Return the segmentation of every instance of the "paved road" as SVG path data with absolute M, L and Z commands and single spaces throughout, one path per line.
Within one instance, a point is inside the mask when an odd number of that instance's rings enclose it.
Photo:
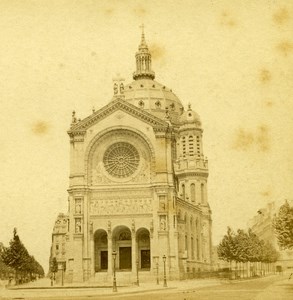
M 178 288 L 166 289 L 158 291 L 148 292 L 134 292 L 131 294 L 124 294 L 121 290 L 117 293 L 109 293 L 101 295 L 96 295 L 97 290 L 88 291 L 87 296 L 81 289 L 79 293 L 74 295 L 69 293 L 69 291 L 63 290 L 62 295 L 55 295 L 49 291 L 50 297 L 45 294 L 39 295 L 37 299 L 44 300 L 50 300 L 54 299 L 67 300 L 73 299 L 78 300 L 87 300 L 91 299 L 96 300 L 108 299 L 131 300 L 137 299 L 142 300 L 196 300 L 225 300 L 229 299 L 250 300 L 289 300 L 293 299 L 293 280 L 290 280 L 274 276 L 255 280 L 250 280 L 234 283 L 220 283 L 200 288 L 192 285 L 186 286 L 182 286 Z M 16 295 L 4 299 L 30 299 L 37 300 L 35 296 L 31 297 L 28 295 L 22 294 Z

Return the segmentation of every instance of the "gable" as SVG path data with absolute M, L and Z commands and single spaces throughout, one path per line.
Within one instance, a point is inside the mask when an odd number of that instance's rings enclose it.
M 146 123 L 154 128 L 154 130 L 166 130 L 168 127 L 168 123 L 137 107 L 119 98 L 118 98 L 94 113 L 90 116 L 82 120 L 77 123 L 72 124 L 71 129 L 70 127 L 70 132 L 75 131 L 85 131 L 92 126 L 98 123 L 102 120 L 106 118 L 115 112 L 119 110 L 124 112 Z

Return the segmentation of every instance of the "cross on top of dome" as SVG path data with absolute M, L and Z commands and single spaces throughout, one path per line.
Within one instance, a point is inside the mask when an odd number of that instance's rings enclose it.
M 149 50 L 148 49 L 145 39 L 144 29 L 144 25 L 143 23 L 140 27 L 142 30 L 141 42 L 139 48 L 140 49 L 145 49 Z

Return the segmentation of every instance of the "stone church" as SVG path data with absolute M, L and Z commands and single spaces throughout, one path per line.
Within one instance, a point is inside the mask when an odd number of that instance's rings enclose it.
M 115 267 L 117 275 L 117 282 L 135 282 L 138 270 L 140 281 L 155 280 L 157 273 L 162 279 L 164 267 L 164 255 L 167 279 L 183 279 L 210 268 L 211 264 L 211 212 L 207 197 L 208 162 L 204 156 L 202 138 L 203 132 L 199 115 L 191 109 L 191 105 L 184 109 L 183 104 L 169 88 L 155 80 L 155 75 L 151 65 L 151 55 L 142 32 L 141 42 L 135 55 L 136 70 L 133 74 L 134 81 L 126 85 L 121 78 L 114 79 L 113 98 L 108 104 L 82 120 L 78 120 L 73 112 L 71 128 L 68 132 L 70 139 L 70 176 L 68 206 L 68 213 L 59 215 L 55 224 L 52 237 L 51 257 L 56 257 L 63 270 L 65 281 L 70 282 L 95 281 L 100 282 L 108 282 L 112 280 L 114 265 L 113 252 L 115 251 Z

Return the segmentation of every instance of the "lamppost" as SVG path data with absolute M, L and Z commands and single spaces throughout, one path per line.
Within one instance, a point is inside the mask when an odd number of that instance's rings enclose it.
M 136 262 L 136 269 L 137 275 L 136 273 L 137 277 L 137 282 L 136 283 L 138 287 L 139 285 L 139 273 L 138 269 L 139 265 L 139 261 L 137 257 Z
M 113 261 L 113 292 L 117 292 L 116 277 L 116 263 L 115 265 L 116 260 L 116 256 L 117 254 L 115 250 L 112 253 L 114 263 Z
M 163 258 L 164 268 L 164 282 L 163 287 L 167 287 L 166 272 L 166 257 L 164 254 Z

